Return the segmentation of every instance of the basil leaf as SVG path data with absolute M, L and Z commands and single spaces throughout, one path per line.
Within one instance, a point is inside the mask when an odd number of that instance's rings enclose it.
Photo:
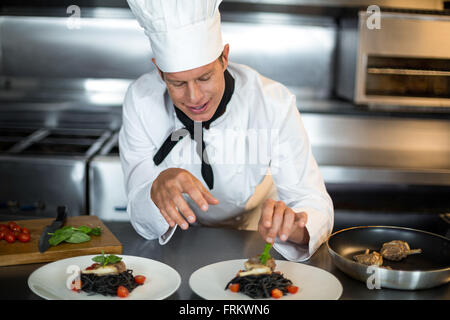
M 76 231 L 82 232 L 86 234 L 89 234 L 92 230 L 92 229 L 86 226 L 81 226 L 75 229 L 78 230 Z
M 96 256 L 93 258 L 91 259 L 95 262 L 102 264 L 104 264 L 106 260 L 106 258 L 104 254 L 104 250 L 101 251 L 101 256 Z
M 58 229 L 53 233 L 48 233 L 53 236 L 49 240 L 49 245 L 55 246 L 59 244 L 64 241 L 71 243 L 80 243 L 88 241 L 92 238 L 87 234 L 97 235 L 95 236 L 101 235 L 101 228 L 99 227 L 95 228 L 91 228 L 87 226 L 82 226 L 75 228 L 72 226 L 65 226 L 65 227 Z
M 55 246 L 68 239 L 72 236 L 74 232 L 73 228 L 62 228 L 64 229 L 60 229 L 56 230 L 54 234 L 49 239 L 49 244 L 53 246 Z
M 77 231 L 74 231 L 70 238 L 66 239 L 65 241 L 69 243 L 81 243 L 89 241 L 91 239 L 90 236 L 85 233 Z
M 105 258 L 101 256 L 97 256 L 91 259 L 94 260 L 92 261 L 99 263 L 99 264 L 103 264 L 105 262 Z
M 65 228 L 58 229 L 52 234 L 58 236 L 65 234 L 70 234 L 74 231 L 72 227 L 63 227 Z
M 263 252 L 259 257 L 261 264 L 265 265 L 267 262 L 271 257 L 269 253 L 270 249 L 272 248 L 272 244 L 271 243 L 267 243 L 266 242 L 265 247 Z
M 104 253 L 103 249 L 102 251 L 102 255 L 100 256 L 96 256 L 93 258 L 92 259 L 93 261 L 101 264 L 104 266 L 108 264 L 114 264 L 119 262 L 123 259 L 122 258 L 111 254 L 111 255 L 106 256 Z
M 109 255 L 107 258 L 108 262 L 106 263 L 114 264 L 119 262 L 123 259 L 122 258 L 114 255 Z
M 97 236 L 100 236 L 101 234 L 101 228 L 99 227 L 95 228 L 92 228 L 90 234 Z

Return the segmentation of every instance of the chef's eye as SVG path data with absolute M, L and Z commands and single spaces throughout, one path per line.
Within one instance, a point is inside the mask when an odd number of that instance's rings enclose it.
M 181 87 L 186 83 L 184 82 L 172 82 L 172 85 L 175 87 Z
M 210 78 L 210 76 L 206 77 L 199 78 L 200 81 L 208 81 Z

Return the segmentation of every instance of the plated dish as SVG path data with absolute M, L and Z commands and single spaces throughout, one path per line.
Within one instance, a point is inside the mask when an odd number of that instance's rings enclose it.
M 330 273 L 322 269 L 299 263 L 281 260 L 275 260 L 276 264 L 276 268 L 285 278 L 290 280 L 294 285 L 298 287 L 298 292 L 291 294 L 287 294 L 277 299 L 279 300 L 336 300 L 341 296 L 343 288 L 338 279 Z M 242 269 L 247 259 L 238 259 L 219 262 L 205 266 L 195 271 L 191 276 L 189 280 L 189 284 L 192 290 L 199 296 L 208 300 L 254 300 L 249 296 L 240 292 L 234 292 L 224 288 L 236 275 L 236 271 Z M 271 297 L 262 299 L 275 299 Z
M 256 299 L 269 298 L 271 297 L 277 299 L 289 294 L 294 294 L 298 292 L 298 286 L 294 285 L 291 280 L 284 277 L 283 273 L 276 270 L 276 261 L 270 256 L 269 252 L 272 246 L 272 243 L 266 243 L 263 253 L 247 260 L 244 264 L 244 269 L 240 270 L 233 279 L 228 282 L 225 288 L 227 290 L 238 293 L 242 293 L 252 298 Z
M 74 279 L 70 285 L 70 289 L 76 292 L 85 292 L 91 295 L 100 294 L 106 296 L 115 296 L 125 298 L 136 288 L 145 284 L 146 282 L 146 275 L 134 275 L 133 270 L 128 268 L 121 257 L 113 254 L 107 255 L 103 250 L 101 255 L 93 257 L 92 260 L 94 263 L 84 269 L 80 272 L 79 276 Z
M 165 264 L 157 261 L 141 257 L 120 255 L 123 266 L 118 260 L 113 264 L 108 264 L 98 267 L 92 259 L 99 255 L 88 255 L 59 260 L 45 265 L 34 271 L 28 278 L 28 286 L 36 295 L 49 300 L 89 300 L 132 299 L 161 300 L 168 297 L 178 289 L 181 283 L 181 278 L 177 271 Z M 115 285 L 101 285 L 98 277 L 101 273 L 111 278 L 113 283 L 119 281 L 119 286 L 127 287 L 126 282 L 132 282 L 132 288 L 127 288 L 128 293 L 123 296 L 117 293 L 117 289 L 110 291 Z M 93 278 L 101 288 L 96 290 L 92 284 L 85 290 L 80 290 L 84 278 L 86 286 L 89 278 Z M 136 280 L 135 276 L 145 276 L 144 280 L 140 285 Z M 76 281 L 81 270 L 81 284 Z M 105 290 L 105 295 L 100 291 Z M 124 275 L 123 279 L 119 274 Z

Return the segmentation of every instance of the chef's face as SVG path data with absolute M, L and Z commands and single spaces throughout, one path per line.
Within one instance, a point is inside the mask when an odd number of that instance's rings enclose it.
M 227 43 L 221 56 L 213 62 L 207 65 L 186 71 L 178 72 L 160 72 L 161 75 L 167 86 L 169 94 L 174 104 L 188 116 L 191 120 L 201 122 L 207 121 L 211 119 L 218 107 L 223 95 L 225 87 L 224 72 L 228 65 L 228 58 L 229 46 Z

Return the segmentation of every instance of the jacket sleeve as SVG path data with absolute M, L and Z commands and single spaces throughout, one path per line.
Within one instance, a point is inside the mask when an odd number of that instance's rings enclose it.
M 274 248 L 287 259 L 293 261 L 303 261 L 309 259 L 322 243 L 326 241 L 332 230 L 334 219 L 334 211 L 332 201 L 326 190 L 324 182 L 315 159 L 312 153 L 311 146 L 299 112 L 296 106 L 296 100 L 294 95 L 288 93 L 288 103 L 283 104 L 289 106 L 279 108 L 274 116 L 272 146 L 271 171 L 277 190 L 279 199 L 296 212 L 306 212 L 308 217 L 306 227 L 310 236 L 309 245 L 299 245 L 289 242 L 283 242 L 276 238 Z
M 127 205 L 127 212 L 130 218 L 131 223 L 138 234 L 147 239 L 154 239 L 159 238 L 161 244 L 167 243 L 176 228 L 170 228 L 158 209 L 151 199 L 150 194 L 152 183 L 165 168 L 163 164 L 156 166 L 153 161 L 153 157 L 157 150 L 143 124 L 144 119 L 137 106 L 139 102 L 133 96 L 133 83 L 128 89 L 124 99 L 122 115 L 122 126 L 119 135 L 120 158 L 124 177 L 125 188 L 128 200 Z

